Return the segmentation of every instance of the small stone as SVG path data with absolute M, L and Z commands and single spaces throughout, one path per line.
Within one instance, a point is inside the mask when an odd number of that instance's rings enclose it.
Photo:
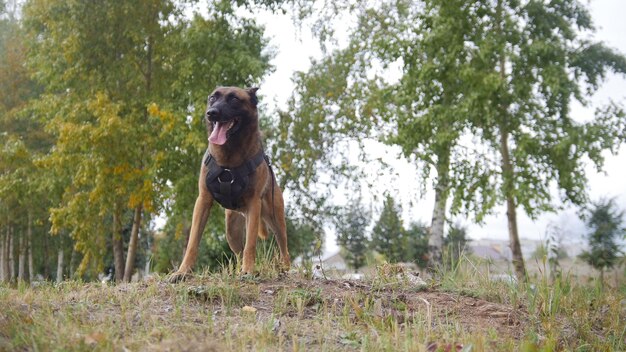
M 257 309 L 253 307 L 249 306 L 244 306 L 242 309 L 243 312 L 250 313 L 256 313 Z
M 275 319 L 274 322 L 272 329 L 272 332 L 277 333 L 279 330 L 281 326 L 281 321 L 279 319 Z

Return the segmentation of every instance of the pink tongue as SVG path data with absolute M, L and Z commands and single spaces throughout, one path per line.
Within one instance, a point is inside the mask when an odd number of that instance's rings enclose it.
M 209 141 L 214 144 L 219 145 L 223 145 L 226 141 L 227 139 L 226 134 L 228 129 L 227 127 L 228 123 L 224 123 L 216 122 L 216 123 L 210 136 L 209 137 Z

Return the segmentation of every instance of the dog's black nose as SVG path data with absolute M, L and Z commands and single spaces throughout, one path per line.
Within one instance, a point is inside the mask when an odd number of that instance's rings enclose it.
M 206 116 L 209 118 L 214 118 L 218 115 L 219 111 L 217 108 L 211 107 L 213 108 L 209 108 L 206 112 Z

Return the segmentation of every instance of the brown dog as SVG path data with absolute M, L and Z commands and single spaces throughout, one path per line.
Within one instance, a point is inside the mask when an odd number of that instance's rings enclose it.
M 170 282 L 177 282 L 190 273 L 196 261 L 199 243 L 214 200 L 226 207 L 226 236 L 230 249 L 242 259 L 242 274 L 253 274 L 257 235 L 263 239 L 267 238 L 267 225 L 275 235 L 279 248 L 284 271 L 289 268 L 290 260 L 287 245 L 287 238 L 282 191 L 277 184 L 268 160 L 264 155 L 258 122 L 256 88 L 244 89 L 233 87 L 219 87 L 208 98 L 207 110 L 205 115 L 209 137 L 209 147 L 203 159 L 198 185 L 200 191 L 193 212 L 191 232 L 183 260 L 178 270 L 170 276 Z

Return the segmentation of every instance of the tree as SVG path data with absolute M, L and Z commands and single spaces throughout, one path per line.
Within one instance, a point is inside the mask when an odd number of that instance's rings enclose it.
M 45 162 L 52 168 L 68 170 L 71 186 L 65 190 L 62 203 L 52 211 L 53 233 L 68 228 L 78 247 L 85 255 L 79 271 L 85 271 L 89 263 L 99 269 L 105 231 L 100 225 L 111 215 L 112 219 L 116 279 L 129 281 L 132 273 L 138 235 L 143 212 L 153 212 L 156 201 L 154 173 L 159 164 L 150 159 L 155 155 L 159 123 L 150 120 L 147 111 L 147 103 L 165 93 L 168 82 L 169 48 L 165 43 L 177 18 L 176 8 L 170 2 L 148 1 L 133 5 L 109 2 L 89 3 L 80 1 L 66 2 L 42 2 L 34 0 L 24 6 L 25 20 L 30 30 L 32 46 L 31 64 L 39 73 L 38 78 L 45 83 L 48 97 L 46 106 L 41 106 L 41 114 L 50 117 L 48 127 L 57 136 L 56 147 Z M 126 207 L 133 209 L 131 234 L 127 260 L 124 266 L 122 230 Z M 59 107 L 57 111 L 49 111 L 50 105 Z
M 418 222 L 412 222 L 404 232 L 407 239 L 407 245 L 405 249 L 406 251 L 403 261 L 409 262 L 413 262 L 421 268 L 425 268 L 428 266 L 429 252 L 429 228 L 424 223 Z
M 463 210 L 474 212 L 478 221 L 499 202 L 505 203 L 514 265 L 517 276 L 523 280 L 526 274 L 517 225 L 517 208 L 521 206 L 532 219 L 542 212 L 556 210 L 550 187 L 558 188 L 561 200 L 566 203 L 583 204 L 586 200 L 585 159 L 589 159 L 598 169 L 602 168 L 604 149 L 615 153 L 626 138 L 626 118 L 620 106 L 613 103 L 598 110 L 594 119 L 581 123 L 572 119 L 570 104 L 575 100 L 586 106 L 608 71 L 624 74 L 626 70 L 626 59 L 619 53 L 589 38 L 594 30 L 588 10 L 576 0 L 542 1 L 431 0 L 415 5 L 405 1 L 384 3 L 377 8 L 346 5 L 331 7 L 356 11 L 358 20 L 347 47 L 332 53 L 321 62 L 342 68 L 340 82 L 347 79 L 351 83 L 341 97 L 358 97 L 360 101 L 347 107 L 358 112 L 345 126 L 378 124 L 382 120 L 392 121 L 389 135 L 384 140 L 401 145 L 405 154 L 414 153 L 416 159 L 438 168 L 432 244 L 437 245 L 449 188 L 453 196 L 451 211 Z M 375 67 L 393 67 L 400 67 L 401 77 L 398 82 L 386 81 L 384 72 L 379 74 Z M 459 164 L 445 168 L 447 155 Z M 472 145 L 464 146 L 459 143 L 464 137 L 472 140 Z M 347 115 L 335 106 L 335 116 Z M 384 131 L 387 126 L 379 125 L 378 131 Z M 316 72 L 324 69 L 313 65 Z M 480 166 L 472 169 L 473 162 Z
M 448 233 L 444 240 L 444 245 L 447 251 L 448 257 L 452 266 L 459 262 L 460 254 L 464 252 L 467 244 L 471 241 L 467 236 L 467 229 L 463 226 L 457 223 L 455 223 L 449 228 Z
M 600 271 L 602 284 L 604 281 L 604 271 L 612 268 L 618 263 L 619 257 L 623 252 L 618 241 L 622 239 L 626 238 L 626 228 L 621 227 L 624 221 L 624 211 L 620 211 L 617 207 L 613 199 L 602 199 L 592 204 L 592 208 L 587 211 L 586 218 L 586 225 L 590 231 L 587 235 L 590 249 L 582 253 L 580 257 L 596 269 Z
M 626 123 L 623 112 L 615 104 L 596 114 L 596 119 L 586 123 L 575 122 L 571 115 L 570 103 L 575 99 L 586 106 L 588 98 L 598 87 L 607 71 L 626 73 L 626 59 L 617 52 L 589 39 L 581 33 L 594 33 L 588 10 L 576 0 L 559 1 L 547 3 L 536 1 L 523 2 L 498 0 L 495 7 L 486 4 L 484 11 L 489 18 L 484 37 L 478 45 L 489 69 L 484 77 L 493 79 L 480 93 L 492 99 L 490 109 L 477 124 L 482 130 L 483 139 L 500 157 L 500 169 L 497 185 L 500 196 L 506 203 L 513 262 L 518 278 L 525 279 L 526 272 L 519 242 L 516 214 L 519 205 L 529 216 L 534 217 L 541 212 L 555 210 L 549 186 L 555 185 L 561 190 L 561 200 L 581 205 L 587 200 L 584 158 L 589 158 L 600 170 L 603 162 L 602 150 L 616 151 L 623 139 Z
M 336 190 L 348 188 L 359 188 L 358 184 L 350 182 L 357 180 L 362 173 L 348 161 L 349 151 L 354 149 L 352 143 L 361 144 L 367 138 L 368 124 L 351 124 L 355 119 L 355 115 L 361 107 L 361 100 L 345 94 L 349 89 L 346 69 L 350 67 L 345 65 L 343 59 L 349 59 L 349 54 L 339 59 L 333 57 L 327 58 L 319 63 L 314 62 L 309 72 L 299 72 L 294 76 L 295 92 L 289 100 L 287 110 L 279 113 L 280 118 L 275 129 L 277 142 L 272 145 L 277 167 L 277 172 L 283 189 L 288 189 L 294 205 L 292 209 L 294 214 L 305 219 L 318 228 L 322 228 L 324 220 L 335 216 L 334 208 L 329 201 Z
M 367 229 L 371 220 L 370 212 L 363 206 L 360 199 L 353 199 L 340 211 L 334 223 L 337 234 L 337 241 L 343 250 L 346 259 L 350 266 L 356 271 L 366 264 L 366 255 L 369 248 L 369 241 L 367 235 Z
M 0 234 L 0 258 L 0 277 L 9 280 L 13 271 L 18 280 L 28 281 L 34 274 L 34 265 L 26 265 L 33 262 L 33 248 L 37 238 L 33 237 L 42 229 L 37 223 L 46 223 L 45 209 L 55 197 L 42 189 L 45 179 L 44 172 L 38 172 L 36 162 L 51 148 L 51 138 L 43 129 L 43 123 L 31 109 L 29 102 L 40 94 L 41 88 L 31 79 L 32 73 L 25 64 L 27 54 L 26 37 L 22 26 L 16 14 L 18 5 L 14 4 L 7 14 L 0 8 Z M 11 258 L 17 259 L 17 263 L 11 262 Z
M 299 257 L 304 261 L 310 261 L 315 256 L 319 254 L 323 247 L 324 240 L 323 231 L 314 224 L 309 223 L 305 219 L 301 219 L 290 216 L 290 207 L 286 211 L 287 214 L 286 221 L 289 249 L 290 253 L 294 258 Z
M 381 254 L 385 256 L 386 260 L 392 263 L 401 262 L 405 257 L 407 243 L 402 222 L 399 215 L 400 209 L 391 196 L 387 195 L 384 201 L 382 212 L 372 231 L 372 248 Z
M 335 10 L 322 15 L 315 25 L 322 40 L 333 30 L 328 24 L 337 11 L 344 10 L 356 13 L 356 26 L 352 29 L 349 43 L 345 48 L 333 51 L 324 59 L 314 63 L 309 72 L 298 76 L 295 103 L 292 108 L 295 112 L 289 127 L 296 132 L 311 125 L 329 125 L 329 128 L 317 130 L 311 140 L 329 142 L 309 145 L 306 141 L 307 137 L 292 134 L 292 139 L 303 138 L 299 146 L 304 150 L 329 145 L 319 149 L 330 156 L 314 159 L 332 159 L 332 155 L 341 155 L 346 149 L 331 142 L 346 136 L 352 139 L 374 138 L 401 148 L 405 157 L 415 162 L 423 185 L 430 182 L 432 170 L 436 170 L 436 177 L 432 180 L 435 191 L 431 229 L 428 237 L 430 266 L 434 267 L 441 262 L 445 222 L 450 196 L 452 196 L 451 212 L 456 213 L 463 209 L 467 212 L 474 212 L 479 222 L 495 202 L 495 195 L 489 181 L 493 174 L 485 164 L 490 160 L 484 157 L 481 150 L 461 145 L 460 140 L 464 133 L 471 132 L 471 119 L 483 112 L 473 111 L 468 107 L 484 104 L 476 96 L 466 94 L 467 78 L 458 74 L 472 68 L 472 46 L 467 46 L 479 33 L 477 23 L 480 19 L 473 15 L 471 6 L 460 6 L 460 1 L 418 3 L 407 1 L 396 1 L 353 6 L 347 2 L 335 2 L 326 8 Z M 394 67 L 401 72 L 398 81 L 389 78 L 389 67 Z M 299 160 L 292 146 L 288 152 Z M 306 178 L 309 173 L 298 173 Z
M 60 204 L 51 210 L 54 234 L 66 230 L 76 242 L 76 249 L 83 253 L 80 272 L 101 270 L 107 243 L 112 245 L 117 280 L 130 280 L 134 267 L 140 228 L 149 215 L 160 211 L 163 203 L 175 208 L 196 190 L 190 178 L 197 178 L 198 166 L 206 145 L 206 131 L 203 125 L 202 113 L 207 91 L 218 84 L 251 85 L 268 71 L 271 51 L 264 51 L 267 42 L 263 37 L 263 31 L 252 20 L 236 18 L 234 5 L 229 2 L 209 2 L 210 20 L 195 13 L 191 19 L 183 15 L 184 5 L 171 1 L 149 0 L 131 4 L 126 2 L 46 1 L 32 0 L 25 5 L 24 14 L 31 44 L 30 61 L 40 82 L 46 85 L 46 95 L 38 106 L 40 115 L 48 121 L 47 128 L 56 138 L 55 150 L 43 161 L 45 166 L 68 180 Z M 188 202 L 172 220 L 183 226 L 193 202 Z M 124 228 L 131 227 L 126 259 L 124 263 Z M 184 192 L 171 193 L 183 187 L 190 185 Z M 278 2 L 268 1 L 268 6 Z

